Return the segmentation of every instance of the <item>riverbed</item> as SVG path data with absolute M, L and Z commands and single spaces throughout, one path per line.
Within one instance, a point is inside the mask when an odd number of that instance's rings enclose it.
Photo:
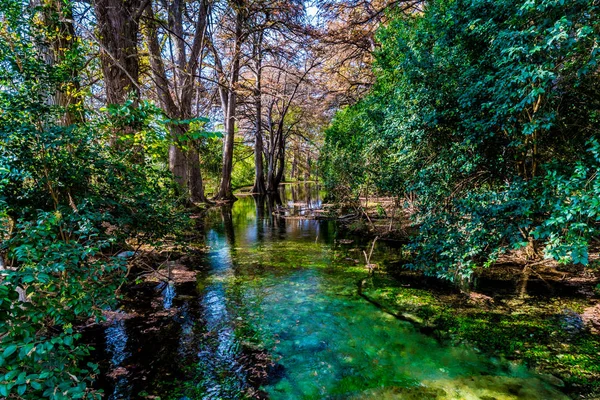
M 312 210 L 320 208 L 323 194 L 313 185 L 287 185 L 278 198 L 242 196 L 231 206 L 214 207 L 207 212 L 201 225 L 207 253 L 191 267 L 195 278 L 182 283 L 160 282 L 139 286 L 135 301 L 124 302 L 119 312 L 123 315 L 87 338 L 96 348 L 92 355 L 103 371 L 97 383 L 108 399 L 241 399 L 245 398 L 302 399 L 567 399 L 561 391 L 521 364 L 486 356 L 467 346 L 451 346 L 423 333 L 410 323 L 396 319 L 359 297 L 356 283 L 368 275 L 362 251 L 370 246 L 369 240 L 346 235 L 333 221 L 301 218 L 310 216 Z M 370 262 L 381 267 L 401 257 L 398 248 L 378 242 Z

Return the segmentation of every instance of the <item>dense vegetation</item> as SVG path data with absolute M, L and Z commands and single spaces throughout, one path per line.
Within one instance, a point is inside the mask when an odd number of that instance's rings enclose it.
M 52 24 L 40 24 L 40 11 L 53 18 L 52 9 L 25 9 L 19 1 L 3 2 L 0 10 L 5 18 L 0 33 L 0 155 L 0 228 L 2 257 L 0 295 L 0 397 L 72 399 L 94 396 L 88 386 L 97 372 L 94 364 L 81 363 L 89 350 L 77 342 L 80 336 L 78 327 L 87 320 L 99 318 L 103 310 L 116 301 L 115 292 L 123 282 L 127 270 L 124 258 L 116 256 L 126 245 L 127 239 L 135 238 L 141 243 L 148 243 L 173 231 L 173 226 L 180 219 L 173 185 L 165 166 L 165 152 L 156 151 L 165 145 L 164 135 L 148 126 L 154 114 L 151 107 L 125 105 L 101 116 L 91 113 L 80 100 L 84 97 L 72 72 L 82 67 L 83 44 L 77 41 L 50 64 L 38 56 L 37 48 L 44 37 L 52 37 Z M 107 138 L 124 123 L 135 127 L 138 138 L 135 145 L 117 151 L 116 147 L 106 146 Z M 75 101 L 66 106 L 53 100 L 66 93 Z M 122 136 L 123 141 L 135 141 L 132 137 Z
M 326 143 L 322 155 L 322 168 L 329 188 L 338 193 L 352 192 L 356 196 L 368 187 L 399 197 L 409 196 L 417 202 L 413 217 L 420 230 L 409 246 L 413 253 L 412 267 L 435 275 L 458 280 L 469 277 L 476 267 L 491 264 L 507 251 L 520 250 L 527 259 L 550 258 L 566 263 L 588 265 L 590 248 L 597 242 L 600 231 L 600 145 L 599 141 L 600 97 L 600 4 L 591 0 L 534 0 L 530 1 L 442 0 L 427 3 L 422 12 L 397 14 L 378 33 L 379 46 L 374 67 L 376 82 L 368 94 L 357 103 L 338 112 L 326 133 Z
M 69 399 L 101 397 L 90 385 L 98 373 L 98 366 L 85 361 L 90 349 L 79 343 L 82 328 L 102 321 L 104 311 L 114 309 L 131 268 L 129 256 L 142 246 L 176 238 L 190 226 L 186 208 L 197 210 L 210 203 L 209 196 L 222 201 L 234 200 L 233 189 L 254 184 L 254 193 L 274 193 L 285 179 L 311 179 L 318 124 L 323 124 L 317 101 L 299 101 L 316 90 L 311 72 L 320 64 L 307 42 L 305 3 L 295 0 L 166 2 L 107 0 L 84 1 L 68 0 L 0 1 L 0 321 L 0 397 Z
M 0 399 L 57 399 L 100 398 L 103 394 L 92 386 L 100 371 L 81 342 L 81 330 L 99 323 L 118 303 L 122 287 L 131 282 L 131 255 L 191 231 L 190 212 L 235 200 L 234 190 L 246 186 L 261 199 L 252 210 L 264 215 L 263 196 L 268 195 L 269 215 L 282 182 L 324 177 L 329 193 L 344 201 L 370 192 L 410 200 L 413 222 L 418 230 L 409 243 L 409 267 L 458 282 L 470 277 L 477 268 L 491 265 L 507 252 L 521 254 L 530 265 L 542 258 L 588 266 L 600 234 L 600 10 L 598 0 L 403 0 L 194 0 L 0 0 Z M 467 326 L 468 322 L 447 319 L 448 330 Z M 595 373 L 592 357 L 584 365 Z

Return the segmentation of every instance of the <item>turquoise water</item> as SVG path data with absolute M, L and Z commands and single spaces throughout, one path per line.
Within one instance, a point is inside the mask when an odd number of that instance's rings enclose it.
M 422 334 L 411 325 L 382 312 L 356 294 L 357 282 L 368 274 L 360 253 L 369 243 L 359 238 L 344 238 L 331 221 L 275 218 L 272 213 L 291 216 L 310 213 L 311 209 L 320 206 L 321 194 L 312 187 L 287 186 L 280 205 L 276 199 L 241 198 L 233 206 L 211 210 L 206 218 L 205 237 L 209 252 L 196 268 L 199 272 L 195 283 L 159 285 L 149 293 L 146 306 L 129 304 L 130 311 L 145 308 L 145 315 L 117 322 L 102 333 L 105 345 L 98 357 L 104 357 L 105 376 L 118 369 L 118 376 L 104 379 L 101 384 L 110 399 L 127 398 L 222 399 L 260 398 L 288 399 L 562 399 L 566 397 L 522 366 L 488 358 L 469 348 L 444 346 L 431 337 Z M 398 256 L 393 248 L 378 246 L 371 262 L 383 264 Z

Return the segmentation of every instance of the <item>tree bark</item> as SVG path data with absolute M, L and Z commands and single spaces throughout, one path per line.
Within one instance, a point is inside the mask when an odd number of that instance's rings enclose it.
M 122 104 L 126 101 L 129 94 L 133 92 L 135 100 L 139 95 L 139 60 L 137 43 L 141 13 L 142 0 L 95 0 L 95 12 L 98 24 L 98 37 L 101 49 L 100 56 L 106 91 L 107 104 Z
M 80 87 L 78 77 L 77 65 L 69 64 L 67 60 L 68 52 L 73 50 L 76 45 L 77 38 L 73 23 L 73 19 L 72 4 L 54 0 L 47 0 L 43 3 L 44 11 L 44 21 L 48 29 L 52 31 L 50 49 L 44 51 L 46 62 L 50 65 L 60 65 L 62 68 L 69 67 L 69 81 L 63 82 L 56 90 L 53 97 L 50 101 L 55 105 L 59 106 L 65 110 L 61 121 L 62 125 L 67 126 L 80 122 L 84 120 L 81 108 L 76 106 L 81 103 L 82 99 L 79 91 Z M 39 0 L 33 3 L 39 5 Z
M 290 178 L 294 181 L 297 177 L 298 173 L 298 152 L 299 154 L 298 145 L 294 147 L 293 157 L 290 174 Z
M 218 192 L 214 199 L 228 201 L 235 200 L 232 189 L 231 180 L 233 165 L 233 158 L 235 135 L 236 105 L 237 99 L 236 88 L 239 79 L 242 38 L 242 26 L 244 19 L 241 5 L 238 5 L 236 12 L 235 33 L 235 40 L 234 51 L 228 90 L 226 108 L 227 112 L 225 116 L 226 122 L 226 133 L 223 151 L 223 163 L 221 180 Z
M 274 181 L 274 189 L 276 190 L 283 180 L 284 182 L 285 160 L 285 135 L 282 133 L 280 136 L 279 150 L 277 160 L 277 172 Z
M 267 192 L 265 184 L 263 155 L 264 147 L 263 143 L 262 114 L 262 46 L 263 32 L 259 32 L 257 42 L 255 45 L 254 55 L 256 59 L 255 66 L 255 75 L 256 83 L 254 96 L 255 94 L 255 146 L 254 150 L 255 160 L 255 176 L 254 185 L 252 189 L 252 193 L 260 194 L 264 194 Z
M 154 11 L 149 3 L 146 9 L 146 16 L 148 20 L 146 32 L 150 57 L 150 63 L 158 97 L 167 116 L 172 119 L 187 119 L 191 118 L 194 76 L 193 72 L 198 66 L 199 55 L 203 45 L 208 9 L 207 3 L 203 0 L 199 13 L 195 35 L 190 52 L 189 61 L 179 59 L 180 79 L 181 94 L 178 106 L 173 98 L 170 90 L 165 68 L 162 58 L 155 22 Z M 194 142 L 181 143 L 180 139 L 189 131 L 189 125 L 171 124 L 170 129 L 172 142 L 169 148 L 169 168 L 176 182 L 181 190 L 187 192 L 188 200 L 192 202 L 206 202 L 200 168 L 198 151 L 194 147 Z M 177 27 L 178 23 L 173 19 L 181 16 L 181 10 L 170 17 L 169 22 Z

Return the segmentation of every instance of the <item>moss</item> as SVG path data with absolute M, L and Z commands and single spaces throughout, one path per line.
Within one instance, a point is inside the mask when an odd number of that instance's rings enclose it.
M 436 327 L 436 335 L 442 340 L 455 344 L 462 343 L 476 348 L 489 355 L 523 362 L 541 372 L 554 375 L 563 380 L 570 391 L 585 396 L 600 396 L 600 337 L 584 329 L 570 330 L 564 319 L 565 309 L 578 311 L 584 308 L 582 301 L 531 301 L 509 307 L 496 306 L 486 307 L 467 303 L 458 295 L 452 297 L 435 295 L 431 292 L 417 289 L 400 287 L 389 281 L 381 280 L 363 293 L 395 312 L 402 313 L 411 312 L 424 320 L 424 324 Z M 520 312 L 510 311 L 514 308 Z

